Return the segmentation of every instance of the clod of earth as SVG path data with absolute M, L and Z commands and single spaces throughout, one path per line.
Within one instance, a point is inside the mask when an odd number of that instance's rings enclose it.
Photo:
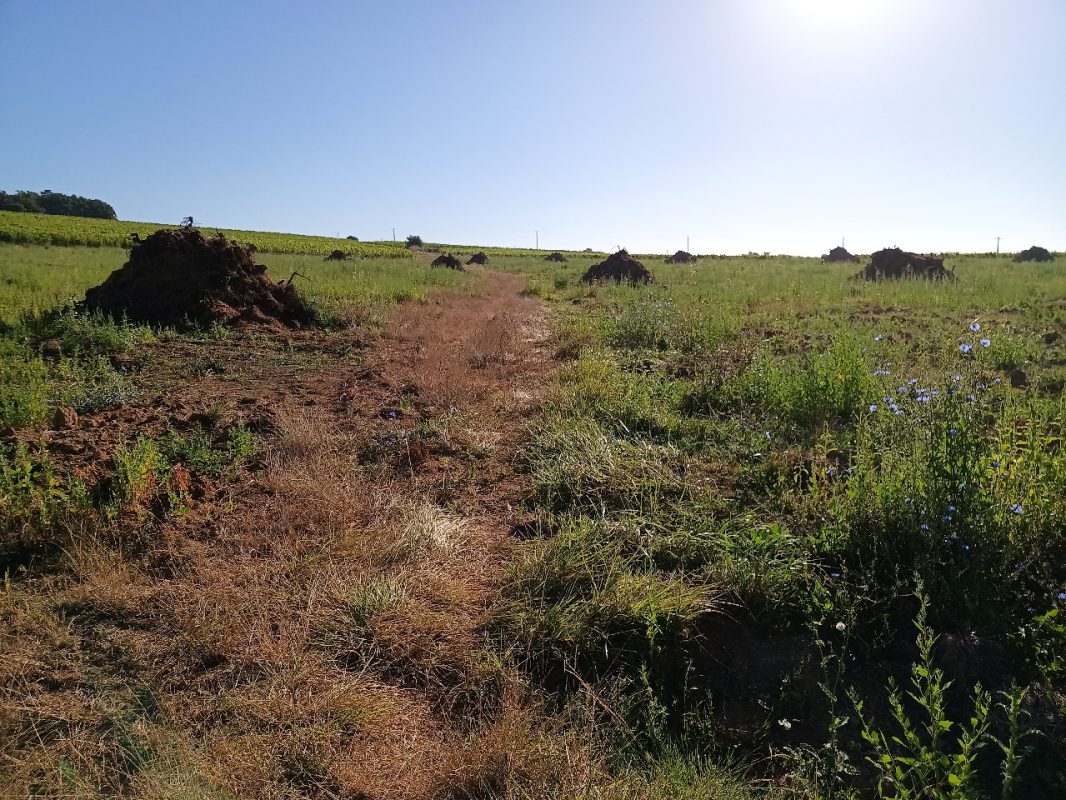
M 887 248 L 873 254 L 870 261 L 863 270 L 856 274 L 855 278 L 870 281 L 877 281 L 889 279 L 898 279 L 915 277 L 930 280 L 940 280 L 955 281 L 955 275 L 944 267 L 943 259 L 932 255 L 924 255 L 907 252 L 897 248 Z
M 471 256 L 466 263 L 469 264 L 486 265 L 489 260 L 487 255 L 483 252 L 479 251 Z
M 179 325 L 190 321 L 201 324 L 280 323 L 292 328 L 315 324 L 317 314 L 291 282 L 274 283 L 266 274 L 266 267 L 255 263 L 251 249 L 225 238 L 222 234 L 208 239 L 196 228 L 185 227 L 178 229 L 162 229 L 133 245 L 127 263 L 113 273 L 101 284 L 86 291 L 83 307 L 141 323 L 165 326 Z
M 567 262 L 567 258 L 559 252 L 553 252 L 544 258 L 545 261 L 561 263 Z
M 589 283 L 611 280 L 617 282 L 624 281 L 633 285 L 653 283 L 655 279 L 642 263 L 632 257 L 626 250 L 622 249 L 608 257 L 605 261 L 592 265 L 582 277 L 582 282 Z
M 859 263 L 859 258 L 851 253 L 841 246 L 832 248 L 828 254 L 822 256 L 822 260 L 827 263 Z
M 341 261 L 350 259 L 350 255 L 344 251 L 335 249 L 329 255 L 325 257 L 325 260 L 330 261 Z
M 458 258 L 449 253 L 438 256 L 431 264 L 432 267 L 445 267 L 456 270 L 464 271 L 464 267 Z
M 1055 260 L 1055 256 L 1045 248 L 1034 245 L 1028 249 L 1017 254 L 1012 260 L 1017 263 L 1034 261 L 1039 262 L 1047 262 Z
M 664 263 L 672 264 L 689 263 L 697 261 L 697 257 L 686 251 L 679 250 L 672 255 L 666 258 Z

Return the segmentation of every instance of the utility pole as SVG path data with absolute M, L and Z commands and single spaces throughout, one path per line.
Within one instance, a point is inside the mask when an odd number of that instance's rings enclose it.
M 686 252 L 687 252 L 691 253 L 690 242 L 690 238 L 687 234 L 686 237 Z
M 535 230 L 536 242 L 535 249 L 539 249 L 539 230 L 537 230 L 536 232 Z
M 844 236 L 843 238 L 842 236 L 841 243 L 841 248 L 844 248 L 845 240 Z
M 996 254 L 999 255 L 1000 251 L 1000 241 L 1001 237 L 997 235 L 996 240 L 997 244 L 996 245 Z
M 392 229 L 392 239 L 394 243 L 396 240 L 396 230 L 394 226 Z

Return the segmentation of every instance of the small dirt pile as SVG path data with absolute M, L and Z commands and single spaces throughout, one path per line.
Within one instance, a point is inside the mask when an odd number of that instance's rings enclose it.
M 665 259 L 665 263 L 672 264 L 691 263 L 697 261 L 696 257 L 686 251 L 680 250 Z
M 552 262 L 563 263 L 567 262 L 567 258 L 559 252 L 553 252 L 544 258 L 545 261 Z
M 830 263 L 859 263 L 859 257 L 852 254 L 841 246 L 831 249 L 829 253 L 822 256 L 823 262 Z
M 162 229 L 133 245 L 127 263 L 113 273 L 100 285 L 86 292 L 83 306 L 137 322 L 164 326 L 179 325 L 190 320 L 200 324 L 281 323 L 291 328 L 316 323 L 316 313 L 290 282 L 275 283 L 266 276 L 266 267 L 255 263 L 252 250 L 222 236 L 207 238 L 198 229 L 188 226 L 178 229 Z
M 467 265 L 475 264 L 478 265 L 486 265 L 489 261 L 488 256 L 483 252 L 479 251 L 471 256 L 467 262 Z
M 646 284 L 654 282 L 654 278 L 642 263 L 632 257 L 626 250 L 622 249 L 610 256 L 604 261 L 593 265 L 586 271 L 582 278 L 582 282 L 589 283 L 610 280 L 618 282 L 624 281 L 633 284 Z
M 334 250 L 323 260 L 330 261 L 342 261 L 350 259 L 350 255 L 344 251 L 338 250 Z
M 858 279 L 873 281 L 916 277 L 931 280 L 955 280 L 955 275 L 944 267 L 943 259 L 930 255 L 923 255 L 907 252 L 897 248 L 888 248 L 874 253 L 869 264 L 854 277 Z
M 463 266 L 459 259 L 449 253 L 438 256 L 431 264 L 432 267 L 445 267 L 456 270 L 465 271 Z
M 1055 256 L 1046 249 L 1038 246 L 1033 246 L 1028 249 L 1017 254 L 1012 260 L 1016 263 L 1029 262 L 1033 261 L 1040 262 L 1047 262 L 1055 260 Z

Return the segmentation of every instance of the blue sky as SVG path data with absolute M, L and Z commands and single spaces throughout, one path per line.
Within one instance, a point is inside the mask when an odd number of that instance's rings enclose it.
M 844 238 L 856 253 L 893 245 L 916 250 L 992 250 L 999 235 L 1005 251 L 1037 244 L 1066 250 L 1066 2 L 1059 0 L 628 0 L 293 2 L 0 2 L 0 190 L 49 189 L 105 199 L 126 219 L 175 223 L 190 214 L 207 225 L 379 238 L 417 233 L 431 241 L 532 246 L 539 229 L 541 247 L 674 251 L 690 240 L 693 251 L 819 254 Z

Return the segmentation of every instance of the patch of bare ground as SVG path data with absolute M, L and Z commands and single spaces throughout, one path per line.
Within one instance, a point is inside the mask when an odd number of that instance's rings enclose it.
M 126 441 L 175 429 L 228 430 L 239 423 L 258 433 L 264 446 L 249 468 L 228 479 L 190 478 L 202 487 L 168 514 L 131 513 L 87 522 L 77 514 L 50 524 L 49 543 L 25 556 L 0 597 L 0 781 L 21 796 L 238 797 L 432 798 L 543 795 L 565 784 L 595 783 L 594 769 L 577 737 L 541 715 L 478 631 L 507 569 L 517 504 L 527 488 L 514 463 L 550 370 L 547 316 L 534 299 L 521 296 L 521 277 L 481 271 L 480 295 L 440 294 L 426 303 L 401 305 L 384 331 L 238 333 L 220 342 L 184 340 L 146 350 L 138 381 L 148 389 L 125 406 L 35 437 L 59 464 L 90 477 Z

